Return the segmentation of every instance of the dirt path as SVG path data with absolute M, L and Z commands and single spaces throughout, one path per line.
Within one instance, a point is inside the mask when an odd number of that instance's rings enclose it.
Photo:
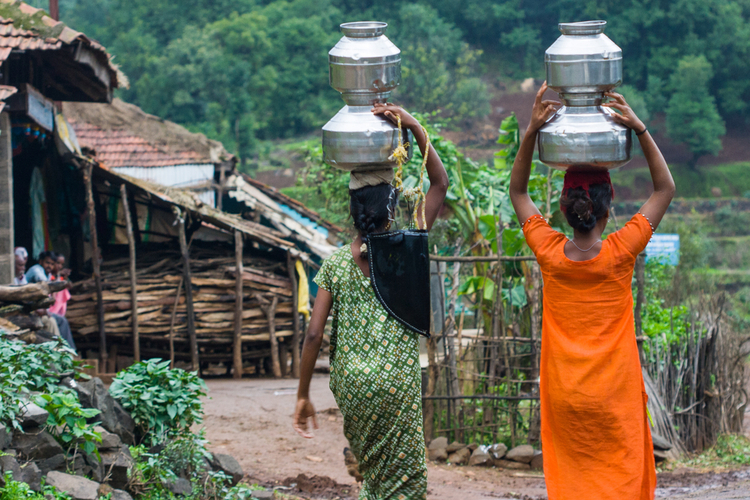
M 268 485 L 298 484 L 310 498 L 328 498 L 355 499 L 358 491 L 356 483 L 346 472 L 342 453 L 347 444 L 342 432 L 342 419 L 328 386 L 328 376 L 316 375 L 312 383 L 311 396 L 318 412 L 319 427 L 313 440 L 299 438 L 290 425 L 296 397 L 296 381 L 263 379 L 225 380 L 211 380 L 207 382 L 211 399 L 207 401 L 205 427 L 213 451 L 231 454 L 238 459 L 251 480 Z M 429 464 L 428 498 L 441 500 L 494 499 L 546 499 L 543 475 L 535 473 L 522 473 L 492 469 Z M 659 476 L 658 498 L 722 500 L 750 499 L 750 471 L 719 474 L 700 474 L 687 471 L 677 471 Z

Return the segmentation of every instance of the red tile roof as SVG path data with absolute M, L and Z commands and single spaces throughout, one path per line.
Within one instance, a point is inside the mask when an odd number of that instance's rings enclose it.
M 93 151 L 97 160 L 109 168 L 124 167 L 154 167 L 193 164 L 233 164 L 237 159 L 225 150 L 220 142 L 208 139 L 205 135 L 193 133 L 179 125 L 148 114 L 136 106 L 115 99 L 110 103 L 78 103 L 64 102 L 63 113 L 74 129 L 80 146 Z
M 43 10 L 35 8 L 17 0 L 0 0 L 0 63 L 9 57 L 12 50 L 33 50 L 38 51 L 59 50 L 65 46 L 69 46 L 80 43 L 93 51 L 96 58 L 108 69 L 112 88 L 127 87 L 127 79 L 111 61 L 111 57 L 102 45 L 81 33 L 70 28 L 63 23 L 55 20 L 48 16 Z
M 122 130 L 104 130 L 94 125 L 71 121 L 80 146 L 94 151 L 97 161 L 110 168 L 123 167 L 154 167 L 187 164 L 206 163 L 206 159 L 195 151 L 170 152 L 156 147 L 144 139 Z

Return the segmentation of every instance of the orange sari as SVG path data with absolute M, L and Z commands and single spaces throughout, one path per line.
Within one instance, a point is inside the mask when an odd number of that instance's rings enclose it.
M 544 468 L 549 500 L 649 500 L 654 498 L 656 479 L 652 442 L 646 410 L 646 397 L 635 336 L 631 284 L 636 256 L 645 248 L 652 235 L 651 227 L 643 215 L 637 214 L 621 229 L 606 238 L 598 255 L 588 261 L 578 262 L 569 259 L 564 255 L 565 236 L 554 230 L 539 216 L 533 216 L 524 223 L 523 230 L 528 244 L 537 257 L 544 278 L 542 344 L 540 370 L 541 431 Z

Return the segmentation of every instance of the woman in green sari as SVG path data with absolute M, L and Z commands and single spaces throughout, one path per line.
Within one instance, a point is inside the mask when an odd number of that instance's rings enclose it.
M 301 374 L 293 426 L 303 437 L 312 438 L 309 421 L 316 429 L 315 410 L 309 398 L 309 387 L 328 315 L 332 313 L 330 356 L 331 372 L 330 387 L 344 418 L 344 432 L 359 463 L 360 472 L 364 479 L 359 500 L 421 500 L 426 498 L 427 479 L 421 398 L 421 377 L 418 334 L 407 329 L 387 312 L 377 299 L 371 285 L 364 236 L 389 230 L 399 195 L 391 184 L 393 169 L 364 174 L 353 174 L 350 183 L 350 211 L 358 235 L 350 245 L 345 245 L 324 262 L 314 281 L 320 286 L 302 352 Z M 426 165 L 430 186 L 425 198 L 424 221 L 418 220 L 420 227 L 431 228 L 443 203 L 448 187 L 448 176 L 437 153 L 430 147 Z M 376 104 L 372 111 L 395 123 L 400 116 L 402 127 L 410 129 L 421 151 L 425 155 L 426 137 L 417 120 L 399 106 Z

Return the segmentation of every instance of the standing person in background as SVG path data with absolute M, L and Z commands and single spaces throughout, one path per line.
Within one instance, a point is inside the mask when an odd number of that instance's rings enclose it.
M 23 247 L 16 247 L 14 251 L 15 262 L 15 266 L 14 285 L 23 285 L 28 283 L 25 275 L 26 269 L 25 269 L 28 258 L 28 254 L 27 250 Z
M 631 284 L 636 258 L 643 251 L 670 204 L 675 191 L 675 185 L 668 167 L 654 140 L 621 95 L 608 92 L 612 102 L 602 105 L 619 111 L 611 118 L 635 131 L 648 164 L 654 188 L 653 194 L 625 226 L 602 240 L 609 216 L 609 209 L 614 193 L 608 171 L 566 171 L 560 204 L 574 235 L 572 239 L 551 228 L 527 192 L 537 132 L 554 113 L 559 103 L 542 100 L 546 82 L 536 97 L 530 123 L 513 166 L 510 184 L 510 197 L 529 246 L 536 256 L 544 278 L 542 346 L 540 366 L 541 431 L 545 478 L 549 500 L 649 500 L 654 498 L 656 482 L 653 448 L 646 407 L 647 401 L 635 335 Z
M 418 334 L 410 331 L 389 314 L 376 297 L 371 285 L 366 246 L 362 244 L 367 235 L 388 232 L 399 194 L 391 184 L 393 169 L 373 173 L 353 174 L 350 183 L 350 212 L 358 235 L 352 243 L 345 245 L 325 261 L 314 280 L 319 287 L 303 349 L 297 402 L 293 423 L 295 430 L 304 437 L 311 438 L 308 419 L 316 427 L 315 410 L 310 399 L 309 388 L 329 312 L 333 313 L 330 354 L 331 372 L 330 387 L 344 418 L 344 432 L 359 463 L 359 470 L 364 479 L 359 495 L 359 500 L 426 500 L 427 476 L 421 398 L 421 377 Z M 448 187 L 448 176 L 436 151 L 430 147 L 426 165 L 430 186 L 425 203 L 425 219 L 419 227 L 431 228 L 443 203 Z M 404 128 L 410 129 L 422 153 L 426 153 L 426 137 L 417 120 L 399 106 L 376 104 L 372 112 L 396 123 L 399 116 Z
M 68 287 L 52 295 L 55 299 L 55 304 L 49 308 L 49 312 L 63 317 L 66 315 L 67 307 L 67 303 L 71 297 L 68 284 Z M 70 270 L 65 268 L 65 256 L 57 253 L 55 261 L 55 267 L 53 271 L 52 280 L 67 280 L 70 274 Z
M 46 250 L 39 255 L 39 263 L 31 267 L 26 274 L 26 279 L 31 283 L 50 281 L 54 278 L 54 274 L 57 267 L 57 254 Z M 45 316 L 54 320 L 44 324 L 53 335 L 61 336 L 72 350 L 77 350 L 74 342 L 70 328 L 69 323 L 65 317 L 52 311 L 56 304 L 49 310 L 40 310 L 36 312 L 42 319 L 45 323 Z M 69 299 L 69 294 L 68 290 L 64 290 L 68 295 Z

